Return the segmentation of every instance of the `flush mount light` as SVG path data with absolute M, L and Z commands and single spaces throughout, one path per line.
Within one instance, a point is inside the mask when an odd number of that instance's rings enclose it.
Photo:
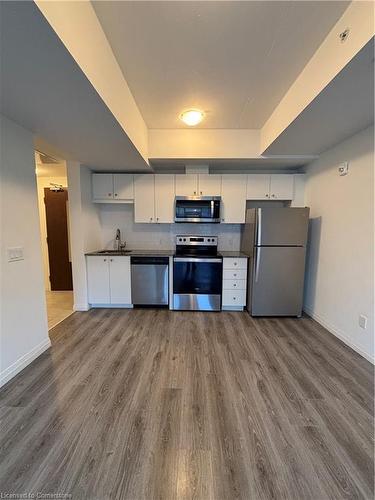
M 200 110 L 196 109 L 190 109 L 181 113 L 180 118 L 186 125 L 190 126 L 194 126 L 198 124 L 203 120 L 204 116 L 204 112 Z

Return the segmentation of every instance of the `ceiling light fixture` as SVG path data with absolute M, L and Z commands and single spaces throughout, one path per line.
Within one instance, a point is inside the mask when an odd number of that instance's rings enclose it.
M 194 126 L 198 124 L 203 120 L 204 116 L 204 112 L 200 110 L 196 109 L 190 109 L 181 113 L 180 118 L 186 125 L 190 126 Z

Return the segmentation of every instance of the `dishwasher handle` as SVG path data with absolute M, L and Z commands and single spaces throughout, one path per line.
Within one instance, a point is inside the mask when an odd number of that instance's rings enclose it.
M 165 257 L 145 256 L 131 256 L 131 265 L 168 265 L 169 263 L 169 257 Z

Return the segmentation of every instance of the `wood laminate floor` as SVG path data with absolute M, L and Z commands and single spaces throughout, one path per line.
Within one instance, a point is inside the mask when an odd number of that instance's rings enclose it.
M 101 310 L 73 314 L 52 330 L 53 346 L 0 391 L 0 492 L 15 493 L 34 492 L 71 494 L 73 499 L 160 499 L 245 500 L 272 499 L 373 499 L 373 371 L 371 365 L 310 319 L 253 319 L 245 313 L 208 313 L 170 312 L 166 310 Z

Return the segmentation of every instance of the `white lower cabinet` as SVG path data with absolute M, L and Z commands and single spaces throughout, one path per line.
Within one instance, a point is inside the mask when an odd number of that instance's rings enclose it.
M 222 308 L 239 308 L 241 311 L 246 304 L 247 282 L 247 265 L 248 259 L 245 257 L 233 258 L 235 257 L 223 257 L 223 280 L 222 303 Z
M 88 294 L 88 302 L 92 305 L 104 305 L 108 304 L 127 305 L 131 305 L 131 281 L 130 256 L 86 256 L 87 268 Z

